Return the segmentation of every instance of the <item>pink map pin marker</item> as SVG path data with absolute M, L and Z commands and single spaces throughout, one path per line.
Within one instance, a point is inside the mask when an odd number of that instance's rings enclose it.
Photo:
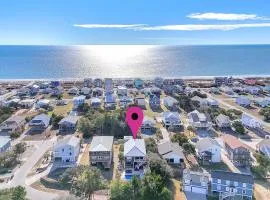
M 143 121 L 144 116 L 143 113 L 142 109 L 138 107 L 134 106 L 133 107 L 129 107 L 127 111 L 126 112 L 126 121 L 131 130 L 132 134 L 134 139 L 136 139 L 137 135 L 137 133 Z

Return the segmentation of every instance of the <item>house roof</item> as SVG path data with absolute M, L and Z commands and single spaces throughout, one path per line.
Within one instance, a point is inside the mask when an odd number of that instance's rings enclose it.
M 178 143 L 172 143 L 172 142 L 168 140 L 163 142 L 159 144 L 158 145 L 158 150 L 159 154 L 165 157 L 169 157 L 168 158 L 173 154 L 175 154 L 179 156 L 180 157 L 184 158 L 183 150 L 179 145 Z
M 209 180 L 209 174 L 205 172 L 191 171 L 189 169 L 185 169 L 183 172 L 183 177 L 186 179 L 190 179 L 192 181 L 192 185 L 198 183 L 196 184 L 200 184 L 203 178 L 207 183 Z
M 174 98 L 170 96 L 165 96 L 167 97 L 164 97 L 163 101 L 168 101 L 174 103 L 178 103 L 178 101 Z
M 78 116 L 73 116 L 69 115 L 67 116 L 60 121 L 59 124 L 69 123 L 74 124 L 76 124 L 79 118 Z
M 111 151 L 113 143 L 113 136 L 94 136 L 91 143 L 89 150 L 90 151 L 95 151 L 93 152 L 102 151 Z
M 80 142 L 80 138 L 73 136 L 69 137 L 67 137 L 57 142 L 56 147 L 57 148 L 64 145 L 69 145 L 74 147 L 78 145 Z
M 124 145 L 124 156 L 144 156 L 146 155 L 146 151 L 144 139 L 131 139 L 127 141 Z
M 180 121 L 180 116 L 178 112 L 170 112 L 168 111 L 163 113 L 164 119 L 175 120 Z
M 225 135 L 221 136 L 221 137 L 224 142 L 225 143 L 233 149 L 240 148 L 238 147 L 242 147 L 246 148 L 246 145 L 241 142 L 235 137 L 231 135 Z
M 79 95 L 81 96 L 74 97 L 73 100 L 73 101 L 76 100 L 74 101 L 81 100 L 85 100 L 87 98 L 83 95 Z
M 221 114 L 220 114 L 216 117 L 216 121 L 217 120 L 221 122 L 230 123 L 230 118 L 228 116 Z
M 270 139 L 265 139 L 263 140 L 256 145 L 258 146 L 260 151 L 270 158 Z
M 204 113 L 200 113 L 199 111 L 195 110 L 191 112 L 187 115 L 191 116 L 191 117 L 194 123 L 195 122 L 203 122 L 207 121 L 207 118 Z
M 0 148 L 1 148 L 7 144 L 7 143 L 11 141 L 10 137 L 6 136 L 0 136 Z
M 101 103 L 101 99 L 94 97 L 92 98 L 91 99 L 91 103 Z
M 244 183 L 248 183 L 252 184 L 254 183 L 254 179 L 253 179 L 252 175 L 245 174 L 233 173 L 234 172 L 220 171 L 215 170 L 211 172 L 211 177 L 214 178 L 218 179 L 234 181 Z
M 144 94 L 140 94 L 135 97 L 137 99 L 145 99 L 145 95 Z
M 149 124 L 153 126 L 157 125 L 156 124 L 156 123 L 153 118 L 147 117 L 149 116 L 144 116 L 142 124 L 144 125 L 145 124 Z
M 46 127 L 48 126 L 50 121 L 50 117 L 48 115 L 44 114 L 41 114 L 36 116 L 29 122 L 31 123 L 35 123 L 37 121 L 42 121 Z
M 213 146 L 220 146 L 216 140 L 209 137 L 205 137 L 207 138 L 204 138 L 200 140 L 196 143 L 196 149 L 198 149 L 200 151 L 204 151 L 208 149 L 209 147 L 211 148 Z
M 6 122 L 14 122 L 18 124 L 19 124 L 25 121 L 25 118 L 22 116 L 12 115 L 14 116 L 12 116 L 5 121 Z

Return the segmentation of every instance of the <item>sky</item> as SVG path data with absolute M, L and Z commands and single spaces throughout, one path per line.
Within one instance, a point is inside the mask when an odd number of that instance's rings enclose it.
M 2 0 L 0 3 L 0 45 L 86 45 L 107 44 L 172 45 L 186 45 L 223 44 L 270 44 L 270 4 L 269 0 L 75 0 Z

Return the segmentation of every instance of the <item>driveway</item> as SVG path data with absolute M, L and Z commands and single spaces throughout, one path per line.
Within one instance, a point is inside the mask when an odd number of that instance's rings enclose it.
M 30 157 L 24 162 L 22 166 L 21 166 L 15 171 L 13 179 L 9 182 L 4 184 L 0 184 L 0 189 L 15 187 L 20 185 L 25 187 L 27 192 L 27 198 L 31 200 L 37 200 L 35 199 L 42 200 L 50 200 L 55 198 L 58 196 L 55 194 L 40 191 L 33 188 L 28 184 L 26 183 L 27 175 L 39 160 L 49 149 L 53 147 L 54 143 L 56 143 L 56 137 L 53 138 L 49 140 L 39 141 L 34 141 L 28 142 L 29 145 L 33 145 L 37 148 L 36 149 Z M 30 181 L 30 182 L 35 181 L 38 179 Z

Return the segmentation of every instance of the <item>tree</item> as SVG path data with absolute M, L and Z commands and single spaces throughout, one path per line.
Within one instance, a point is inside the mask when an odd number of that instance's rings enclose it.
M 259 114 L 264 116 L 264 120 L 267 122 L 270 122 L 270 107 L 265 107 L 267 108 L 262 108 L 259 113 Z
M 26 143 L 22 142 L 23 143 L 19 143 L 15 145 L 13 150 L 15 154 L 19 155 L 25 152 L 26 148 Z
M 59 123 L 64 117 L 61 115 L 57 115 L 53 113 L 52 112 L 51 123 L 53 127 L 54 128 L 58 128 L 59 127 Z
M 21 186 L 16 186 L 18 187 L 15 187 L 12 193 L 12 198 L 10 199 L 15 200 L 26 200 L 26 192 L 25 188 Z
M 133 196 L 133 189 L 131 183 L 127 182 L 120 181 L 118 178 L 117 180 L 113 180 L 110 187 L 110 199 L 113 200 L 135 200 Z
M 160 158 L 158 155 L 150 153 L 148 157 L 148 164 L 151 171 L 151 173 L 153 173 L 161 176 L 162 177 L 162 181 L 164 184 L 169 181 L 172 176 L 172 170 L 171 168 L 165 160 Z
M 105 181 L 98 168 L 86 166 L 80 166 L 76 168 L 75 174 L 72 180 L 71 193 L 75 195 L 75 196 L 82 197 L 87 199 L 91 199 L 93 192 L 97 190 L 104 189 L 106 185 Z
M 80 119 L 78 125 L 79 132 L 80 130 L 83 134 L 83 137 L 86 138 L 88 138 L 92 136 L 92 131 L 91 131 L 93 127 L 93 126 L 88 118 L 83 117 L 83 118 Z
M 188 143 L 184 143 L 182 146 L 185 153 L 190 154 L 194 154 L 195 152 L 195 148 L 192 144 Z
M 124 160 L 124 156 L 123 152 L 120 152 L 118 156 L 120 162 L 122 163 Z
M 232 126 L 235 130 L 237 133 L 241 134 L 245 134 L 245 129 L 241 122 L 239 121 L 234 121 L 232 125 Z
M 172 142 L 176 142 L 181 146 L 185 143 L 189 142 L 188 141 L 188 139 L 185 135 L 181 134 L 175 134 L 174 136 L 173 134 L 172 141 Z
M 154 139 L 152 138 L 149 138 L 145 139 L 146 148 L 147 152 L 157 153 L 158 152 L 157 149 L 157 145 Z
M 163 182 L 162 181 L 162 177 L 159 175 L 151 173 L 152 174 L 146 174 L 142 181 L 143 182 L 142 189 L 142 200 L 147 200 L 151 199 L 158 200 L 170 200 L 172 199 L 172 195 L 170 191 L 165 187 Z

